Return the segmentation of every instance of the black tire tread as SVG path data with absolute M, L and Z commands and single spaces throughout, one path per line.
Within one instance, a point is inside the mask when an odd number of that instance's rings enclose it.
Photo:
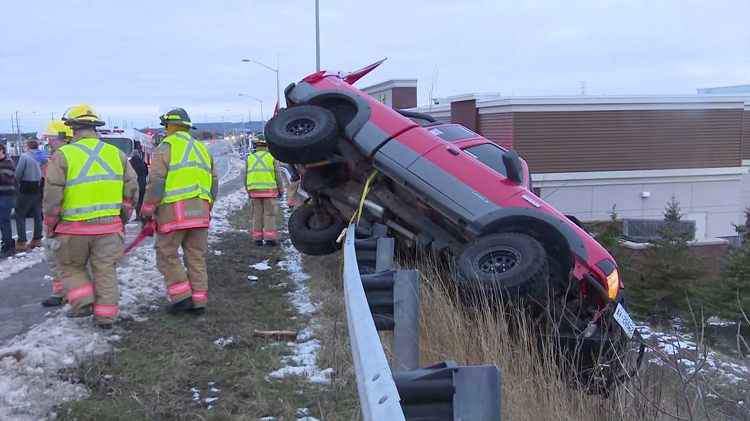
M 279 113 L 270 119 L 265 126 L 264 133 L 268 146 L 269 152 L 279 161 L 289 164 L 302 164 L 315 162 L 327 159 L 333 153 L 339 138 L 338 126 L 334 114 L 328 109 L 314 105 L 298 105 L 285 110 L 283 113 Z M 291 121 L 303 117 L 310 117 L 318 122 L 318 126 L 311 132 L 300 136 L 292 136 L 284 132 L 284 127 Z
M 480 237 L 464 246 L 454 259 L 454 266 L 460 287 L 468 289 L 471 294 L 481 287 L 486 292 L 505 293 L 538 299 L 546 296 L 549 273 L 546 253 L 541 243 L 532 237 L 521 233 L 507 232 Z M 515 248 L 524 255 L 524 259 L 519 270 L 512 271 L 495 278 L 478 274 L 472 266 L 473 256 L 499 244 L 506 244 Z M 503 281 L 500 285 L 498 281 Z
M 319 256 L 328 255 L 334 253 L 340 249 L 341 245 L 336 242 L 343 229 L 347 226 L 344 222 L 334 218 L 334 223 L 328 228 L 324 230 L 316 231 L 309 228 L 308 221 L 314 214 L 312 207 L 307 204 L 303 204 L 295 209 L 289 217 L 288 222 L 289 237 L 292 244 L 300 253 L 312 256 Z

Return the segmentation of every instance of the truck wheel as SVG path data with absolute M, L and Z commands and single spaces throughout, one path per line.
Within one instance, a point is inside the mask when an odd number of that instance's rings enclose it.
M 338 140 L 338 128 L 334 114 L 326 108 L 313 105 L 298 105 L 290 108 L 272 118 L 268 121 L 264 132 L 269 151 L 277 160 L 290 164 L 303 164 L 326 160 L 333 152 Z
M 518 297 L 524 301 L 528 298 L 537 299 L 545 296 L 548 277 L 548 263 L 546 254 L 542 244 L 528 235 L 517 233 L 501 233 L 481 237 L 466 245 L 454 259 L 454 269 L 462 293 L 471 295 L 492 293 L 509 294 L 512 301 Z
M 288 223 L 289 236 L 292 244 L 298 251 L 306 255 L 319 256 L 331 254 L 335 252 L 341 248 L 341 244 L 337 243 L 336 241 L 343 230 L 347 226 L 344 222 L 332 216 L 328 215 L 321 217 L 316 216 L 311 206 L 307 204 L 303 204 L 293 211 L 289 218 Z

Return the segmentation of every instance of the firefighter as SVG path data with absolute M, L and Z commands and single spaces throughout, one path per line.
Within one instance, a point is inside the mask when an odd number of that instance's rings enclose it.
M 301 173 L 300 175 L 292 165 L 289 169 L 290 178 L 288 184 L 288 188 L 286 201 L 289 211 L 293 211 L 296 203 L 296 198 L 298 189 L 301 182 Z
M 203 314 L 207 303 L 208 279 L 205 260 L 210 222 L 210 213 L 218 193 L 218 177 L 213 160 L 203 143 L 192 138 L 188 131 L 195 128 L 185 110 L 181 108 L 172 108 L 160 116 L 160 124 L 166 128 L 166 137 L 154 152 L 144 201 L 141 210 L 141 220 L 144 224 L 155 217 L 157 228 L 155 247 L 158 269 L 164 276 L 171 303 L 165 310 L 171 314 L 188 311 L 196 315 Z M 181 245 L 183 252 L 183 262 L 179 258 L 178 250 Z
M 67 298 L 72 308 L 66 317 L 85 317 L 93 315 L 95 324 L 99 327 L 107 329 L 115 322 L 119 307 L 119 296 L 116 271 L 116 265 L 123 255 L 124 226 L 132 215 L 133 206 L 138 194 L 137 176 L 124 153 L 115 147 L 99 140 L 96 127 L 104 125 L 97 112 L 87 104 L 81 104 L 70 108 L 64 113 L 62 121 L 73 130 L 70 144 L 61 146 L 54 154 L 46 174 L 43 210 L 47 233 L 60 280 L 67 293 Z M 92 264 L 93 280 L 86 270 L 87 263 Z
M 253 213 L 253 227 L 252 236 L 257 246 L 262 246 L 264 238 L 267 246 L 277 246 L 276 218 L 278 207 L 278 199 L 285 193 L 279 163 L 268 151 L 266 141 L 262 135 L 253 139 L 255 151 L 247 156 L 247 164 L 243 172 Z
M 45 246 L 45 253 L 53 279 L 52 295 L 40 303 L 46 307 L 54 307 L 63 305 L 67 300 L 64 287 L 60 281 L 57 265 L 52 256 L 50 248 L 51 239 L 47 239 Z M 47 140 L 53 154 L 62 146 L 70 142 L 72 135 L 72 130 L 61 120 L 56 120 L 47 124 L 41 137 Z M 44 183 L 49 165 L 49 161 L 43 171 L 43 175 L 41 183 L 42 191 L 42 198 L 44 195 Z

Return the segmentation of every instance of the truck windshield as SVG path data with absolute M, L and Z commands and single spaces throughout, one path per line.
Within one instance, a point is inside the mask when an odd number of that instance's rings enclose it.
M 128 138 L 123 138 L 101 137 L 100 140 L 116 147 L 123 151 L 129 157 L 133 149 L 133 140 Z

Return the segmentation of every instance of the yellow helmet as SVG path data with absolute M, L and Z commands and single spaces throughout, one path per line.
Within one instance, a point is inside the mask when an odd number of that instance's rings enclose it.
M 65 112 L 62 118 L 66 125 L 73 127 L 89 126 L 96 127 L 105 125 L 105 122 L 101 120 L 98 113 L 91 107 L 87 104 L 83 103 L 69 108 Z
M 43 137 L 48 138 L 57 138 L 65 140 L 72 138 L 72 132 L 71 128 L 66 125 L 62 120 L 56 120 L 47 124 L 42 134 Z

